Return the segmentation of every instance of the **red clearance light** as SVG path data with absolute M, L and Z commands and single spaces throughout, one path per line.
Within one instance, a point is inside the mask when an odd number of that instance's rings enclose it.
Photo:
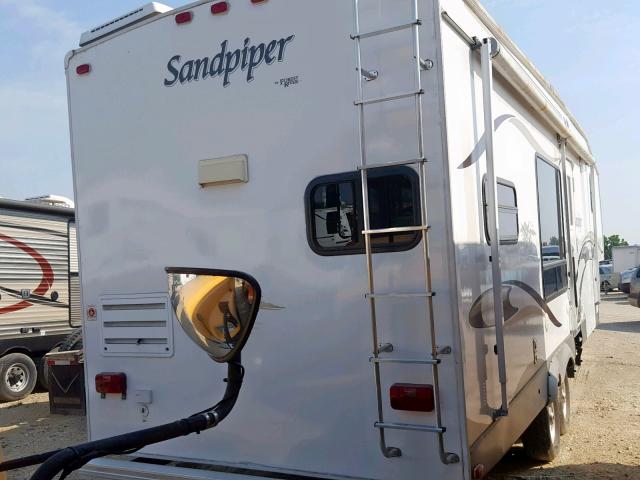
M 188 23 L 192 21 L 193 15 L 191 11 L 184 11 L 186 12 L 177 13 L 179 14 L 175 15 L 175 20 L 176 24 L 183 24 Z
M 84 75 L 88 74 L 91 70 L 91 65 L 89 64 L 83 64 L 78 66 L 77 65 L 76 71 L 77 75 Z
M 433 386 L 424 384 L 397 383 L 391 386 L 390 391 L 390 398 L 391 406 L 394 410 L 398 410 L 420 412 L 430 412 L 434 410 L 435 406 Z
M 106 394 L 121 394 L 124 399 L 126 395 L 126 374 L 119 372 L 114 373 L 100 373 L 95 376 L 95 383 L 96 391 L 104 398 Z
M 224 1 L 212 4 L 211 9 L 211 13 L 214 15 L 220 14 L 224 13 L 228 11 L 229 7 L 228 3 L 225 1 Z

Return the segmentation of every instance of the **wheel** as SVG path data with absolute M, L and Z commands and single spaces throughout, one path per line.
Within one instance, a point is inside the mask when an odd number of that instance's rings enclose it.
M 569 378 L 567 374 L 565 374 L 558 388 L 557 409 L 557 421 L 559 428 L 560 434 L 563 435 L 568 432 L 570 426 L 571 414 L 570 389 Z
M 559 452 L 560 444 L 560 430 L 556 412 L 558 408 L 557 401 L 549 403 L 537 416 L 522 436 L 522 441 L 526 455 L 535 460 L 549 462 L 553 460 Z
M 48 369 L 46 363 L 45 357 L 44 356 L 36 360 L 37 374 L 37 385 L 39 389 L 46 391 L 49 389 L 47 371 Z
M 33 360 L 26 355 L 19 353 L 12 353 L 0 358 L 0 400 L 7 401 L 13 401 L 22 399 L 31 393 L 35 386 L 37 378 L 37 369 Z
M 83 347 L 82 328 L 77 328 L 70 334 L 66 338 L 60 346 L 58 351 L 65 352 L 63 351 L 81 350 Z

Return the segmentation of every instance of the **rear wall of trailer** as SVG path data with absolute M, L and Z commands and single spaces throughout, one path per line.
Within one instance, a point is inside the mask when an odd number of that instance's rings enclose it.
M 467 464 L 442 465 L 435 433 L 388 431 L 389 445 L 402 448 L 403 457 L 389 460 L 380 453 L 375 382 L 373 377 L 371 320 L 365 296 L 367 277 L 365 255 L 318 255 L 309 244 L 309 184 L 323 176 L 356 171 L 360 154 L 356 94 L 352 3 L 342 0 L 316 2 L 236 2 L 228 15 L 212 18 L 207 4 L 189 7 L 195 13 L 191 24 L 177 26 L 171 14 L 77 52 L 70 58 L 68 73 L 75 189 L 77 202 L 84 307 L 95 306 L 99 314 L 85 323 L 87 385 L 99 371 L 125 371 L 131 396 L 104 398 L 88 389 L 89 436 L 96 438 L 153 425 L 201 410 L 218 399 L 223 391 L 224 367 L 215 365 L 174 325 L 173 313 L 164 308 L 153 313 L 165 324 L 162 349 L 120 343 L 111 321 L 138 315 L 135 305 L 167 297 L 166 266 L 223 268 L 245 271 L 261 282 L 264 304 L 242 358 L 248 373 L 234 413 L 213 431 L 149 447 L 138 455 L 188 458 L 203 462 L 338 477 L 373 478 L 421 478 L 427 470 L 436 478 L 463 478 Z M 446 449 L 464 459 L 466 447 L 457 324 L 451 321 L 453 284 L 443 148 L 441 78 L 434 2 L 420 1 L 421 39 L 424 57 L 434 59 L 435 69 L 424 72 L 426 153 L 429 158 L 427 196 L 431 241 L 438 345 L 451 346 L 454 353 L 445 357 L 440 369 Z M 283 61 L 261 66 L 250 83 L 238 70 L 227 87 L 216 77 L 166 87 L 167 61 L 177 54 L 191 59 L 212 55 L 226 39 L 229 45 L 242 45 L 245 38 L 263 42 L 294 36 Z M 414 159 L 417 150 L 415 101 L 372 105 L 367 111 L 368 153 L 370 163 Z M 423 299 L 391 299 L 378 307 L 380 341 L 394 343 L 394 356 L 421 359 L 430 355 L 428 322 Z M 366 96 L 389 95 L 412 88 L 412 37 L 409 29 L 363 47 L 363 62 L 380 71 L 380 81 L 367 84 Z M 422 249 L 420 245 L 373 255 L 379 292 L 424 292 Z M 393 411 L 387 394 L 392 383 L 432 383 L 431 368 L 425 365 L 386 365 L 382 376 L 383 407 L 387 421 L 434 425 L 434 414 Z M 244 154 L 248 155 L 249 183 L 200 188 L 197 175 L 199 160 Z M 399 2 L 376 1 L 362 7 L 363 30 L 404 23 L 411 14 L 411 0 Z M 132 392 L 151 389 L 153 400 L 145 417 Z M 81 78 L 74 73 L 77 65 L 91 63 L 91 72 Z

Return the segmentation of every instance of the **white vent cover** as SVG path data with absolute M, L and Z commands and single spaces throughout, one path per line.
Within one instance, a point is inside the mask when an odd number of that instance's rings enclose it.
M 157 294 L 142 294 L 121 296 L 106 295 L 100 298 L 100 310 L 98 314 L 101 323 L 102 343 L 102 355 L 107 356 L 160 357 L 168 357 L 173 355 L 173 345 L 172 310 L 167 295 Z
M 134 10 L 107 22 L 81 34 L 79 45 L 82 47 L 98 39 L 141 21 L 153 16 L 172 10 L 169 6 L 155 2 L 150 2 Z

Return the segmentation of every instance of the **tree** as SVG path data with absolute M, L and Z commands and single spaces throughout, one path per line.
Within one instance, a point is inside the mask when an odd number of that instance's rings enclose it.
M 619 246 L 629 246 L 628 242 L 619 236 L 620 235 L 615 234 L 607 237 L 605 234 L 604 239 L 604 249 L 605 259 L 612 259 L 612 248 Z

